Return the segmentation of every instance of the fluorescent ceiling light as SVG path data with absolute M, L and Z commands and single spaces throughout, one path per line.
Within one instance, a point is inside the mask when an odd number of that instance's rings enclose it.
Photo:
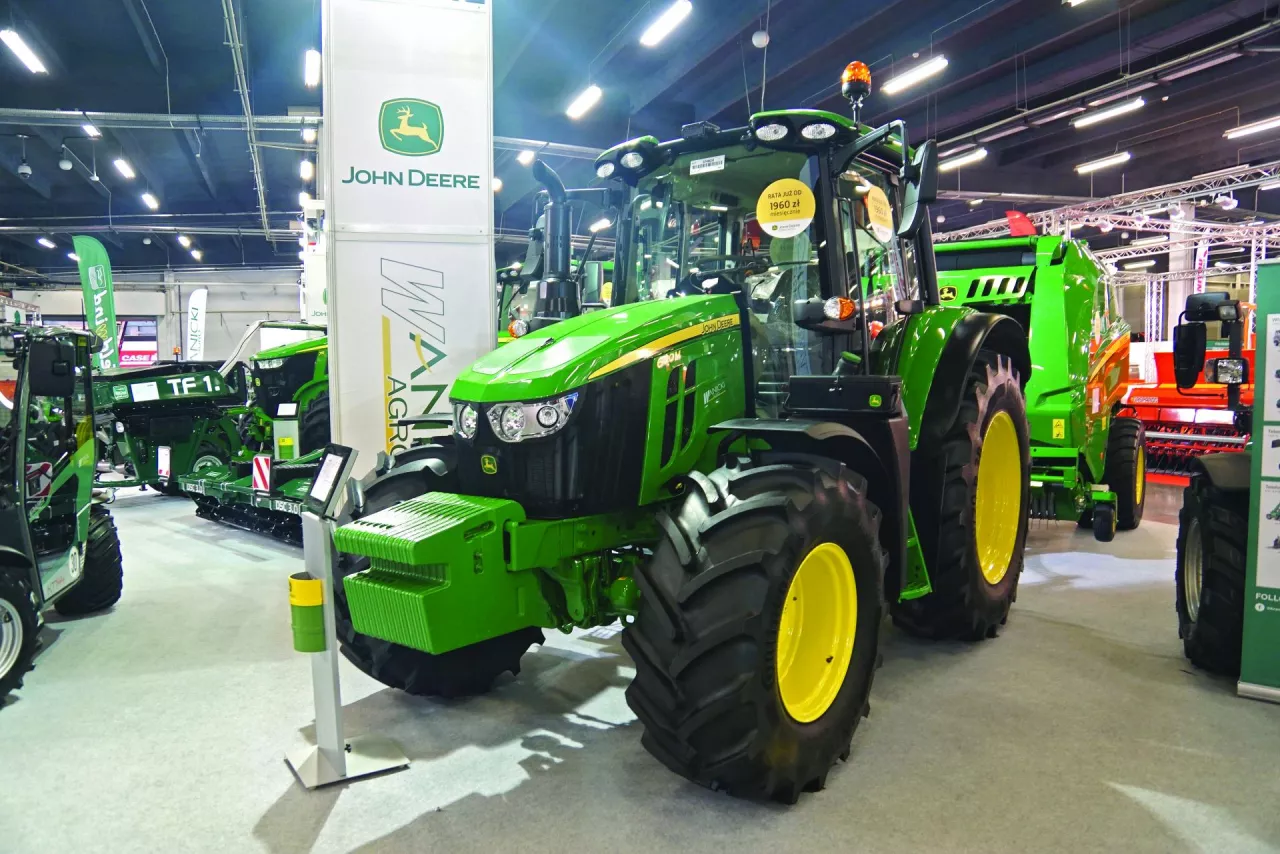
M 203 252 L 199 249 L 192 249 L 190 253 L 193 259 L 197 261 L 201 261 L 203 257 Z
M 299 172 L 300 176 L 303 181 L 311 181 L 314 177 L 314 165 L 312 161 L 304 159 L 300 161 Z
M 1132 270 L 1143 269 L 1152 267 L 1157 263 L 1155 259 L 1147 259 L 1145 260 L 1124 264 L 1123 267 L 1126 270 Z
M 495 176 L 492 180 L 492 189 L 495 194 L 501 191 L 503 186 L 502 178 Z
M 1063 0 L 1063 4 L 1073 7 L 1080 5 L 1088 0 Z
M 938 55 L 892 78 L 881 87 L 886 94 L 895 94 L 908 88 L 940 72 L 948 66 L 948 60 L 944 55 Z
M 1280 189 L 1280 181 L 1274 181 L 1272 182 L 1266 183 L 1259 186 L 1258 190 L 1267 190 Z
M 1169 238 L 1167 235 L 1135 239 L 1130 245 L 1137 247 L 1163 244 L 1169 242 Z
M 939 160 L 944 160 L 951 157 L 974 148 L 976 144 L 971 142 L 959 145 L 938 154 Z
M 1151 81 L 1131 86 L 1125 88 L 1125 89 L 1102 96 L 1088 102 L 1088 106 L 1093 107 L 1101 106 L 1114 101 L 1129 97 L 1137 93 L 1156 87 L 1158 83 Z
M 47 69 L 39 58 L 25 42 L 17 32 L 11 29 L 0 30 L 0 39 L 23 64 L 33 73 L 41 74 L 47 73 Z
M 1080 174 L 1088 174 L 1111 166 L 1118 165 L 1128 162 L 1131 158 L 1131 153 L 1126 151 L 1115 154 L 1104 158 L 1080 164 L 1075 167 L 1076 171 Z
M 1193 180 L 1203 179 L 1228 174 L 1237 170 L 1249 168 L 1250 164 L 1246 163 L 1239 165 L 1199 174 L 1193 176 Z
M 190 238 L 185 235 L 177 235 L 177 240 L 183 248 L 190 248 L 191 244 Z
M 68 252 L 67 256 L 71 261 L 79 262 L 79 256 L 74 252 Z
M 304 58 L 304 82 L 307 87 L 313 88 L 319 85 L 321 76 L 321 54 L 312 48 L 306 51 Z
M 1072 123 L 1077 129 L 1087 127 L 1100 122 L 1136 111 L 1142 108 L 1146 103 L 1144 98 L 1139 97 L 1093 113 L 1087 114 L 1076 119 Z
M 151 192 L 143 192 L 140 197 L 147 207 L 153 211 L 158 209 L 159 203 L 156 197 Z
M 975 199 L 969 200 L 968 204 L 972 207 L 976 207 L 984 203 L 985 199 Z
M 979 148 L 975 150 L 946 161 L 941 162 L 938 167 L 939 171 L 945 172 L 954 170 L 964 166 L 979 162 L 987 156 L 987 149 L 983 148 Z
M 1262 120 L 1230 129 L 1224 132 L 1224 137 L 1228 139 L 1234 139 L 1277 128 L 1280 128 L 1280 116 L 1276 116 Z
M 589 226 L 589 231 L 595 233 L 606 229 L 612 226 L 612 221 L 606 217 L 607 218 L 602 218 L 596 221 Z
M 566 115 L 572 119 L 579 119 L 597 104 L 601 98 L 603 93 L 599 86 L 592 84 L 580 93 L 565 110 Z
M 1075 106 L 1067 108 L 1049 115 L 1031 120 L 1031 124 L 1038 127 L 1069 116 L 1075 115 L 1085 111 L 1084 107 Z
M 1026 125 L 1019 124 L 1005 129 L 999 130 L 987 135 L 978 138 L 978 142 L 989 142 L 1013 135 L 1029 129 Z
M 694 9 L 691 0 L 677 0 L 662 13 L 645 31 L 640 38 L 640 44 L 646 47 L 654 47 L 667 37 Z
M 1211 249 L 1211 254 L 1217 255 L 1226 254 L 1236 254 L 1248 251 L 1247 247 L 1239 246 L 1237 247 L 1227 247 Z
M 56 244 L 52 241 L 45 237 L 40 237 L 37 239 L 37 243 L 47 249 L 52 249 L 56 248 Z
M 305 191 L 301 191 L 298 196 L 298 202 L 300 206 L 304 206 L 312 200 L 310 194 Z
M 82 128 L 86 135 L 91 138 L 97 138 L 101 137 L 101 132 L 93 124 L 85 123 Z
M 536 156 L 535 152 L 531 150 L 524 150 L 518 153 L 516 160 L 522 165 L 527 166 L 532 164 Z
M 114 160 L 114 165 L 118 172 L 124 177 L 131 180 L 136 177 L 136 173 L 130 164 L 124 158 L 118 158 Z
M 301 132 L 302 139 L 304 143 L 315 143 L 317 138 L 317 130 L 313 127 L 304 127 Z
M 1238 266 L 1230 262 L 1220 261 L 1215 262 L 1215 267 L 1221 268 Z
M 1242 54 L 1238 52 L 1234 52 L 1220 55 L 1186 67 L 1177 69 L 1159 76 L 1162 81 L 1172 81 L 1227 62 L 1239 58 Z

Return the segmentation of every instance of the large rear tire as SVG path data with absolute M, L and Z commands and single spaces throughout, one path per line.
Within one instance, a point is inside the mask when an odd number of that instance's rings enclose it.
M 299 427 L 300 457 L 312 452 L 326 447 L 330 441 L 330 415 L 328 390 L 319 394 L 307 407 L 300 420 Z
M 1114 417 L 1111 423 L 1105 460 L 1105 480 L 1117 497 L 1116 510 L 1116 525 L 1119 530 L 1131 530 L 1137 528 L 1143 517 L 1146 493 L 1146 470 L 1145 427 L 1140 419 L 1128 417 Z
M 1007 358 L 982 350 L 969 376 L 957 419 L 944 437 L 936 454 L 912 463 L 923 467 L 919 484 L 913 479 L 911 503 L 933 590 L 917 599 L 891 605 L 895 623 L 912 634 L 929 638 L 978 640 L 995 637 L 1000 626 L 1006 623 L 1023 565 L 1023 553 L 1028 523 L 1030 456 L 1025 402 L 1017 374 Z
M 39 618 L 34 596 L 26 569 L 14 566 L 0 566 L 0 707 L 9 693 L 22 687 L 24 675 L 32 669 L 32 661 L 38 647 Z
M 62 616 L 78 616 L 104 610 L 117 603 L 122 596 L 123 578 L 122 555 L 116 526 L 108 509 L 103 505 L 91 505 L 89 527 L 81 579 L 64 595 L 55 601 L 54 610 Z
M 1248 528 L 1248 490 L 1221 490 L 1202 474 L 1194 474 L 1185 490 L 1179 518 L 1175 579 L 1177 616 L 1185 655 L 1194 664 L 1210 672 L 1238 676 L 1240 670 L 1245 599 L 1246 560 Z
M 451 697 L 468 696 L 487 692 L 503 672 L 519 675 L 521 658 L 530 647 L 543 641 L 544 636 L 540 628 L 526 628 L 439 655 L 429 653 L 359 633 L 353 627 L 344 587 L 340 582 L 335 595 L 337 632 L 342 654 L 360 670 L 383 684 L 416 695 Z M 395 465 L 366 490 L 364 507 L 353 518 L 366 516 L 431 491 L 458 491 L 452 447 L 434 445 L 413 449 L 410 458 L 403 454 L 397 457 L 396 464 L 427 463 L 419 471 L 411 473 Z M 342 554 L 339 567 L 342 577 L 365 570 L 370 566 L 369 558 Z
M 623 630 L 623 644 L 636 664 L 636 677 L 627 691 L 627 701 L 644 726 L 642 745 L 670 769 L 696 783 L 739 795 L 795 802 L 803 791 L 820 791 L 835 760 L 847 758 L 855 729 L 868 712 L 868 698 L 875 669 L 882 610 L 883 553 L 878 538 L 880 511 L 866 499 L 866 480 L 835 461 L 814 457 L 767 455 L 758 464 L 744 458 L 709 475 L 691 475 L 689 493 L 677 510 L 658 514 L 663 536 L 651 560 L 636 575 L 642 595 L 638 617 Z

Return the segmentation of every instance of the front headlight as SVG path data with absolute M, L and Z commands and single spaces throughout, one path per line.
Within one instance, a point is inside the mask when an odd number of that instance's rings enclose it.
M 558 398 L 530 403 L 512 403 L 496 404 L 488 408 L 487 417 L 495 435 L 507 442 L 515 442 L 548 436 L 557 432 L 567 424 L 578 399 L 578 393 L 574 392 Z
M 478 412 L 475 406 L 471 404 L 455 404 L 454 409 L 456 433 L 462 438 L 469 440 L 474 438 L 478 424 Z
M 284 366 L 285 360 L 284 358 L 274 359 L 262 360 L 255 362 L 255 368 L 263 370 L 269 370 L 278 369 Z

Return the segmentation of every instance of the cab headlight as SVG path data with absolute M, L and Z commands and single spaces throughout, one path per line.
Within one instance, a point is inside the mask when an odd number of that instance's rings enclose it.
M 285 360 L 284 358 L 279 358 L 277 359 L 272 359 L 262 360 L 255 362 L 255 367 L 264 370 L 271 370 L 280 368 L 284 366 Z
M 455 429 L 459 437 L 468 440 L 473 439 L 476 433 L 479 417 L 476 407 L 471 404 L 454 404 Z
M 789 133 L 789 129 L 786 125 L 778 123 L 770 123 L 757 128 L 755 134 L 758 139 L 765 142 L 773 142 L 778 141 L 786 137 Z
M 620 159 L 621 165 L 628 169 L 639 169 L 643 164 L 644 160 L 643 155 L 636 151 L 631 151 L 622 155 Z
M 574 392 L 558 398 L 530 403 L 510 403 L 496 404 L 488 408 L 487 415 L 491 428 L 496 436 L 506 442 L 518 442 L 552 435 L 562 429 L 568 422 L 578 398 L 578 393 Z
M 602 179 L 606 179 L 612 176 L 615 170 L 615 163 L 607 161 L 598 165 L 596 169 L 597 176 Z

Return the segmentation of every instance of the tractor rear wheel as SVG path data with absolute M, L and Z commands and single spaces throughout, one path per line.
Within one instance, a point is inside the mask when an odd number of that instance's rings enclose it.
M 931 594 L 891 606 L 895 623 L 910 633 L 929 638 L 978 640 L 994 637 L 1007 619 L 1023 566 L 1023 553 L 1028 524 L 1030 455 L 1025 403 L 1018 376 L 1007 358 L 982 350 L 969 376 L 957 419 L 943 438 L 936 456 L 912 463 L 922 466 L 921 482 L 913 479 L 911 504 L 932 585 Z
M 39 616 L 27 571 L 17 566 L 0 566 L 0 706 L 11 691 L 21 688 L 24 676 L 32 667 L 32 660 L 38 647 Z
M 299 427 L 300 457 L 327 446 L 330 441 L 330 415 L 328 390 L 319 394 L 307 407 L 300 418 Z
M 353 626 L 344 586 L 339 582 L 335 592 L 337 633 L 342 654 L 361 671 L 385 685 L 416 695 L 458 697 L 488 692 L 498 676 L 506 671 L 518 676 L 522 655 L 545 638 L 540 628 L 526 628 L 439 655 L 429 653 L 359 633 Z M 411 474 L 394 466 L 366 490 L 364 507 L 352 516 L 360 518 L 431 491 L 457 491 L 454 450 L 449 446 L 436 445 L 413 449 L 412 462 L 429 462 L 422 470 Z M 367 557 L 343 554 L 338 565 L 342 577 L 366 570 L 371 563 Z M 402 466 L 410 461 L 402 455 L 395 461 Z
M 54 610 L 62 616 L 78 616 L 103 610 L 115 604 L 121 598 L 123 582 L 122 554 L 116 526 L 108 509 L 103 505 L 94 504 L 90 510 L 90 519 L 81 578 L 67 593 L 55 601 Z
M 1179 519 L 1175 576 L 1176 608 L 1185 655 L 1194 664 L 1211 672 L 1236 676 L 1240 671 L 1244 612 L 1249 498 L 1247 490 L 1222 490 L 1202 474 L 1196 474 L 1185 489 Z
M 878 656 L 884 553 L 879 542 L 880 510 L 866 499 L 866 479 L 834 460 L 796 455 L 764 455 L 757 463 L 744 458 L 707 476 L 695 473 L 688 479 L 689 492 L 678 509 L 657 516 L 663 535 L 651 559 L 636 575 L 642 595 L 638 617 L 624 629 L 622 641 L 636 665 L 636 676 L 626 693 L 628 703 L 644 726 L 642 746 L 672 770 L 694 782 L 737 795 L 795 802 L 803 791 L 820 791 L 835 760 L 847 758 L 855 729 L 868 712 L 868 697 Z
M 1140 419 L 1128 417 L 1114 417 L 1111 422 L 1105 460 L 1105 480 L 1117 497 L 1116 510 L 1116 525 L 1119 530 L 1132 530 L 1139 526 L 1143 516 L 1146 493 L 1146 470 L 1145 427 Z

